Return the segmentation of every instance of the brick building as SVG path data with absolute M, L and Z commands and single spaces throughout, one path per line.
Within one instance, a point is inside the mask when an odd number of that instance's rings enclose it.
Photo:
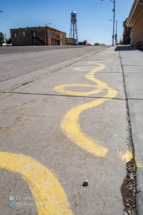
M 128 45 L 129 45 L 131 41 L 131 28 L 127 27 L 126 22 L 127 22 L 127 18 L 123 23 L 123 30 L 124 28 L 123 35 L 123 43 L 121 44 Z
M 40 27 L 31 27 L 15 29 L 11 29 L 11 35 L 12 45 L 16 46 L 37 45 L 66 45 L 66 33 L 64 32 L 59 31 L 56 29 L 52 28 L 45 26 L 47 27 L 42 27 L 38 26 Z
M 129 16 L 126 25 L 127 23 L 127 26 L 132 28 L 131 42 L 131 46 L 132 45 L 137 47 L 139 45 L 142 50 L 143 48 L 143 0 L 138 0 L 140 1 L 134 0 Z
M 70 38 L 66 38 L 66 43 L 67 45 L 71 45 L 73 41 L 78 41 L 76 39 Z

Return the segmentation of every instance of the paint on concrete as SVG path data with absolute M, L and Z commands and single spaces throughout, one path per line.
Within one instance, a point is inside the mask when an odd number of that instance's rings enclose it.
M 85 67 L 74 68 L 73 70 L 80 71 L 90 71 L 89 73 L 85 75 L 85 78 L 97 84 L 95 86 L 99 89 L 94 91 L 86 92 L 82 94 L 86 95 L 97 93 L 107 90 L 108 91 L 106 95 L 101 98 L 97 99 L 93 101 L 76 107 L 67 112 L 67 113 L 63 118 L 61 124 L 61 129 L 63 133 L 64 133 L 66 137 L 72 140 L 72 142 L 86 150 L 96 156 L 107 158 L 108 149 L 99 145 L 99 141 L 94 140 L 83 132 L 80 127 L 79 123 L 79 115 L 84 111 L 88 109 L 90 109 L 106 102 L 107 100 L 115 98 L 118 93 L 118 91 L 111 88 L 105 83 L 99 80 L 94 78 L 94 74 L 99 71 L 105 68 L 105 65 L 103 64 L 98 63 L 94 61 L 95 62 L 88 62 L 98 66 L 93 68 Z M 75 92 L 64 90 L 65 87 L 72 86 L 80 86 L 91 87 L 91 85 L 75 84 L 77 85 L 65 85 L 59 86 L 54 88 L 54 90 L 60 93 L 70 95 L 75 95 L 79 96 L 83 93 Z
M 4 152 L 0 152 L 0 167 L 4 169 L 8 170 L 12 172 L 21 174 L 22 178 L 26 181 L 29 186 L 29 190 L 30 189 L 35 200 L 35 204 L 36 206 L 38 211 L 38 215 L 45 214 L 49 214 L 62 215 L 64 214 L 69 215 L 73 215 L 73 214 L 68 203 L 66 195 L 64 191 L 56 177 L 51 173 L 51 171 L 35 160 L 27 156 L 8 153 Z

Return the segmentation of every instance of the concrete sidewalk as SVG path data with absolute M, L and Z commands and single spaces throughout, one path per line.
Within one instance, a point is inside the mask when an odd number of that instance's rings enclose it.
M 127 46 L 120 46 L 118 50 L 120 51 L 121 60 L 123 68 L 125 81 L 125 85 L 128 102 L 131 126 L 132 135 L 132 139 L 134 148 L 134 152 L 137 159 L 138 164 L 137 165 L 136 174 L 137 182 L 136 180 L 137 192 L 136 199 L 137 213 L 138 215 L 142 215 L 143 213 L 143 52 L 135 49 L 135 48 Z
M 1 198 L 0 214 L 10 215 L 27 214 L 33 215 L 42 214 L 51 214 L 58 215 L 62 214 L 87 215 L 119 215 L 130 210 L 135 215 L 135 213 L 134 164 L 132 157 L 132 143 L 130 137 L 130 131 L 126 97 L 124 89 L 124 80 L 119 51 L 115 51 L 114 46 L 80 59 L 80 61 L 73 63 L 71 59 L 71 65 L 60 69 L 52 73 L 48 73 L 24 85 L 20 85 L 12 89 L 10 88 L 0 94 L 1 105 L 0 108 L 0 132 L 1 138 L 0 142 L 1 146 L 0 159 L 0 173 L 2 177 L 0 179 L 0 200 Z M 11 202 L 8 198 L 11 195 L 15 197 L 15 205 L 11 207 L 7 205 Z M 127 176 L 127 168 L 130 168 L 129 178 Z M 133 188 L 129 191 L 129 186 Z M 126 186 L 127 179 L 129 181 Z

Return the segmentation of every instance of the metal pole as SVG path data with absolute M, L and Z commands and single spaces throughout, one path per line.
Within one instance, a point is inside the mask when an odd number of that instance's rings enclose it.
M 117 20 L 116 22 L 116 46 L 118 42 L 117 35 Z
M 114 36 L 115 26 L 115 0 L 114 1 L 114 23 L 113 34 Z M 114 38 L 113 37 L 113 39 L 114 39 Z M 114 46 L 114 43 L 113 44 Z
M 34 47 L 35 45 L 35 29 L 34 31 Z
M 114 12 L 113 14 L 113 29 L 112 42 L 112 46 L 114 46 Z
M 73 40 L 74 38 L 74 23 L 73 25 Z
M 46 24 L 45 26 L 45 47 L 46 45 Z

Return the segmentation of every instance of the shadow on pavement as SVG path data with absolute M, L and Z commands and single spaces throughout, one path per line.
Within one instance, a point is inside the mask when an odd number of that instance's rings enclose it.
M 137 50 L 136 47 L 131 46 L 127 45 L 120 45 L 122 46 L 117 46 L 114 51 L 120 51 L 118 50 L 123 51 L 132 51 Z

